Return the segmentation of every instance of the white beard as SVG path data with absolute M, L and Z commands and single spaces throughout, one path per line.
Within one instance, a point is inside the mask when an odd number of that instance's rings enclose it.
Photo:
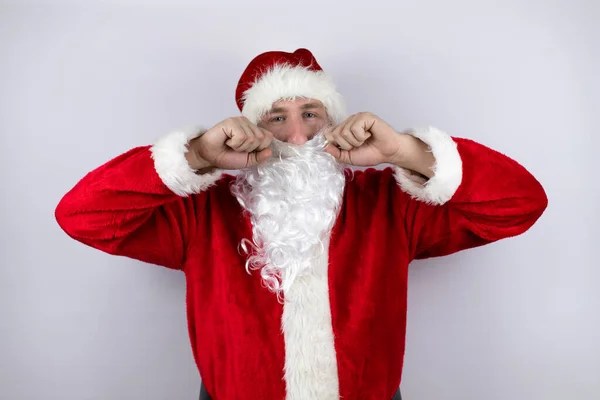
M 249 256 L 245 267 L 249 273 L 251 269 L 259 269 L 264 285 L 280 297 L 286 293 L 296 279 L 309 273 L 314 261 L 325 252 L 324 242 L 331 232 L 340 208 L 345 182 L 343 167 L 330 155 L 323 151 L 327 141 L 319 134 L 302 146 L 298 146 L 277 141 L 272 142 L 273 156 L 267 164 L 251 168 L 240 172 L 231 188 L 233 194 L 242 206 L 250 215 L 253 228 L 253 240 L 242 239 L 241 247 Z

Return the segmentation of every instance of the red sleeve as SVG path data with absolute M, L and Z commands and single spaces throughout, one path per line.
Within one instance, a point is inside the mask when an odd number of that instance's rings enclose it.
M 396 168 L 395 173 L 398 201 L 403 209 L 402 213 L 409 240 L 409 249 L 412 260 L 446 255 L 524 233 L 537 221 L 547 207 L 546 193 L 540 183 L 521 165 L 509 157 L 471 140 L 453 138 L 434 128 L 412 132 L 415 136 L 427 143 L 436 158 L 435 175 L 427 182 L 400 168 Z
M 188 139 L 199 134 L 197 130 L 195 134 L 190 132 L 175 132 L 158 141 L 155 145 L 135 148 L 115 158 L 86 175 L 60 201 L 55 212 L 56 221 L 69 236 L 85 244 L 110 254 L 124 256 L 166 267 L 180 269 L 185 261 L 186 248 L 196 230 L 197 223 L 203 212 L 205 197 L 202 192 L 212 185 L 221 174 L 220 170 L 208 175 L 197 175 L 188 166 L 184 156 Z

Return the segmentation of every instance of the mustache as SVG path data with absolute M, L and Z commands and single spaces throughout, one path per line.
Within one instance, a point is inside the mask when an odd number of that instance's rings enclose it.
M 273 154 L 272 157 L 273 160 L 282 159 L 286 159 L 319 152 L 324 152 L 328 142 L 323 134 L 326 128 L 323 128 L 312 137 L 312 138 L 302 145 L 298 145 L 281 141 L 277 139 L 273 139 L 270 146 Z

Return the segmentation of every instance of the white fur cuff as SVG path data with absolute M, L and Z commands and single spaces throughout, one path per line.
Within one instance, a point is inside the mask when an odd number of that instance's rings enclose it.
M 176 194 L 184 197 L 205 190 L 221 177 L 223 172 L 217 169 L 213 172 L 205 174 L 197 174 L 189 165 L 185 157 L 185 155 L 188 150 L 188 144 L 190 140 L 203 134 L 205 131 L 198 128 L 192 128 L 173 132 L 161 138 L 151 147 L 151 151 L 156 171 L 163 182 L 168 188 Z
M 431 179 L 427 180 L 409 170 L 395 166 L 395 177 L 401 189 L 416 199 L 431 204 L 438 205 L 442 205 L 450 200 L 460 185 L 462 180 L 462 161 L 455 142 L 452 137 L 436 128 L 431 127 L 412 130 L 408 133 L 421 140 L 429 146 L 435 158 L 434 175 Z

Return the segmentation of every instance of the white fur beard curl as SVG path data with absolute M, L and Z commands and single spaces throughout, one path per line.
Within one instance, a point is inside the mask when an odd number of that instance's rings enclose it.
M 267 164 L 241 171 L 230 189 L 241 205 L 250 215 L 253 228 L 253 240 L 244 239 L 241 244 L 241 249 L 249 255 L 246 264 L 247 271 L 259 269 L 265 286 L 278 295 L 281 300 L 295 280 L 309 273 L 314 262 L 326 250 L 324 243 L 333 228 L 341 203 L 345 182 L 343 168 L 333 157 L 324 151 L 326 139 L 319 133 L 304 145 L 300 146 L 274 141 L 271 146 L 273 155 Z

